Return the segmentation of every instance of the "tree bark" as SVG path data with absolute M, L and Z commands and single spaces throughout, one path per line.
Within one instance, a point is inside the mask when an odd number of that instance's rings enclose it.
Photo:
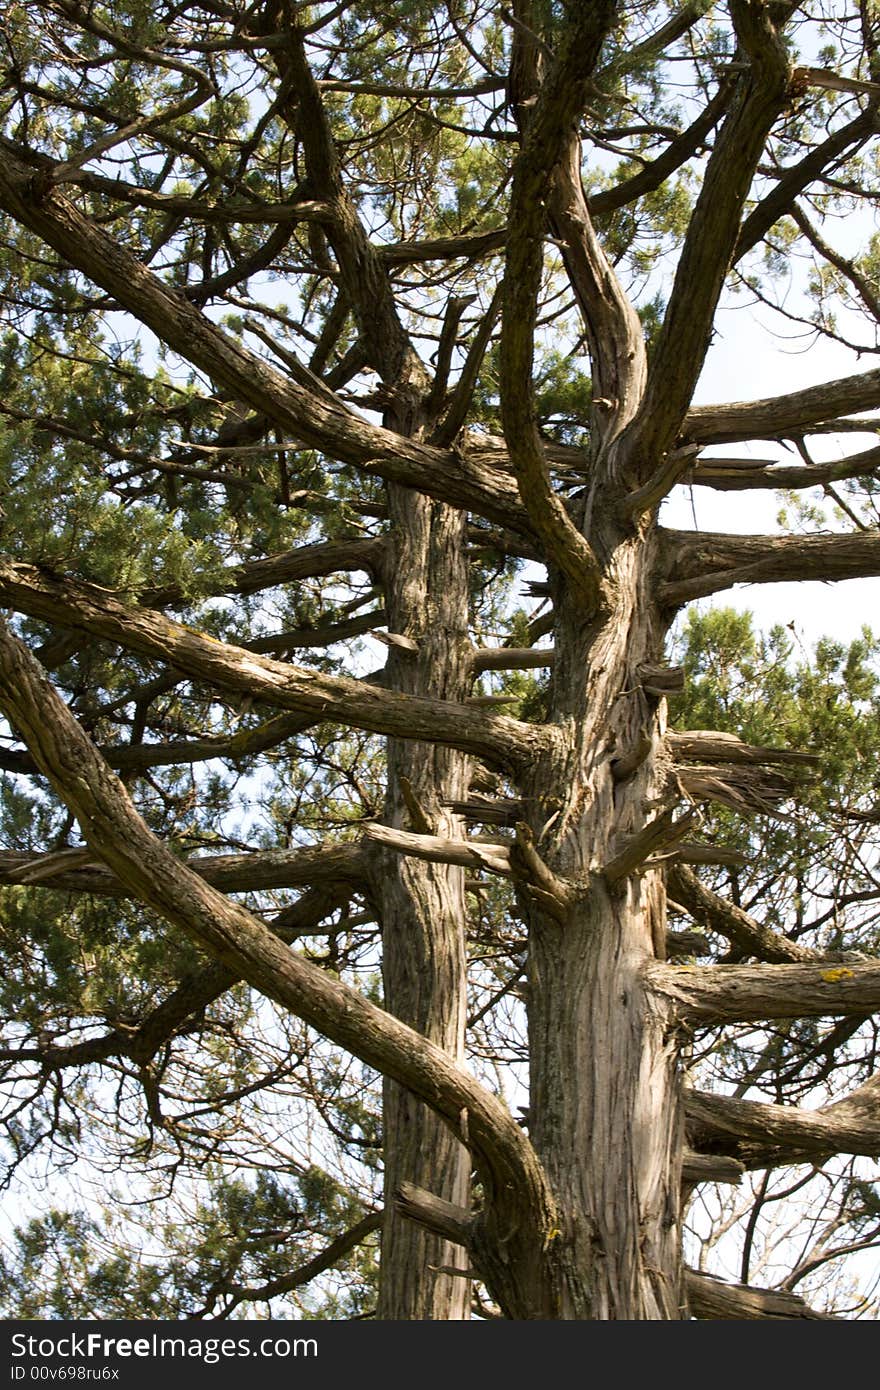
M 684 1307 L 680 1244 L 680 1199 L 683 1128 L 673 1014 L 645 986 L 643 966 L 665 952 L 665 894 L 660 873 L 634 871 L 609 884 L 602 869 L 615 857 L 620 838 L 640 831 L 665 793 L 663 704 L 645 695 L 637 674 L 640 665 L 658 659 L 661 637 L 649 594 L 651 540 L 617 537 L 604 571 L 614 607 L 605 620 L 587 626 L 562 604 L 554 672 L 555 717 L 568 732 L 563 745 L 544 756 L 523 788 L 538 849 L 553 870 L 576 887 L 573 903 L 561 924 L 532 900 L 529 973 L 531 1084 L 529 1131 L 568 1222 L 560 1236 L 564 1317 L 600 1319 L 677 1319 Z M 616 781 L 612 766 L 618 754 L 647 736 L 651 750 L 627 780 Z M 546 800 L 546 787 L 557 789 L 552 803 Z
M 468 1269 L 469 1257 L 463 1247 L 418 1225 L 402 1213 L 395 1196 L 407 1184 L 430 1189 L 434 1196 L 466 1210 L 470 1203 L 470 1156 L 447 1126 L 410 1092 L 388 1078 L 384 1085 L 385 1217 L 378 1317 L 389 1320 L 462 1320 L 470 1316 L 470 1280 L 446 1271 Z M 386 593 L 391 628 L 415 642 L 417 651 L 391 647 L 386 677 L 396 690 L 464 702 L 470 678 L 465 514 L 412 493 L 388 490 L 394 552 Z M 447 863 L 429 863 L 382 849 L 378 856 L 376 883 L 383 937 L 383 977 L 386 1007 L 462 1063 L 464 1056 L 466 999 L 466 910 L 464 869 Z M 445 804 L 467 794 L 469 760 L 459 752 L 408 740 L 388 739 L 385 820 L 391 828 L 419 822 L 458 839 L 462 833 L 460 818 L 450 813 Z

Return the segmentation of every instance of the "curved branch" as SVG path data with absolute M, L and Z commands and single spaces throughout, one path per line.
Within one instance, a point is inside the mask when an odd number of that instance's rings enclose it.
M 325 1271 L 332 1268 L 370 1235 L 381 1228 L 384 1217 L 383 1211 L 369 1213 L 353 1226 L 332 1240 L 323 1251 L 289 1273 L 256 1287 L 247 1287 L 234 1285 L 223 1291 L 230 1299 L 229 1305 L 225 1305 L 225 1313 L 245 1302 L 265 1301 L 301 1287 Z
M 65 262 L 78 268 L 185 359 L 207 373 L 215 383 L 289 431 L 306 446 L 322 450 L 332 457 L 358 466 L 366 472 L 423 491 L 519 530 L 529 528 L 510 481 L 502 474 L 494 474 L 454 452 L 433 448 L 372 424 L 340 403 L 337 408 L 287 377 L 216 326 L 184 297 L 168 286 L 56 190 L 41 191 L 35 170 L 6 147 L 0 153 L 0 207 L 59 252 Z
M 669 867 L 667 882 L 671 895 L 688 913 L 699 924 L 725 937 L 745 953 L 770 962 L 781 963 L 805 962 L 821 959 L 820 953 L 778 934 L 755 920 L 741 908 L 706 887 L 692 869 L 683 864 L 674 864 Z
M 576 295 L 586 328 L 592 371 L 593 423 L 598 443 L 608 444 L 624 429 L 641 405 L 647 374 L 647 357 L 642 324 L 595 232 L 581 181 L 579 138 L 571 135 L 559 161 L 552 180 L 549 204 L 552 225 L 561 242 L 562 259 Z
M 565 575 L 588 612 L 596 609 L 600 601 L 601 579 L 598 561 L 589 543 L 571 521 L 553 488 L 537 425 L 533 381 L 534 339 L 541 282 L 548 201 L 552 198 L 559 165 L 571 149 L 571 129 L 584 107 L 586 86 L 614 17 L 616 7 L 606 0 L 571 13 L 559 60 L 554 64 L 527 122 L 524 144 L 514 170 L 507 238 L 500 354 L 500 389 L 502 426 L 519 490 L 533 527 L 543 541 L 551 564 Z M 564 221 L 567 214 L 563 200 L 558 207 Z M 590 225 L 584 206 L 584 229 Z
M 290 88 L 289 118 L 303 147 L 309 181 L 332 211 L 325 230 L 337 259 L 341 281 L 369 360 L 379 372 L 387 389 L 399 396 L 399 406 L 411 409 L 427 385 L 427 371 L 415 351 L 398 313 L 385 264 L 371 242 L 344 185 L 337 150 L 320 91 L 308 65 L 301 32 L 292 34 L 290 43 L 272 54 L 285 88 Z
M 257 917 L 216 891 L 177 859 L 149 830 L 131 802 L 123 785 L 109 770 L 28 650 L 0 623 L 0 708 L 20 731 L 46 776 L 79 822 L 90 847 L 127 886 L 133 894 L 253 986 L 373 1068 L 401 1084 L 438 1113 L 473 1154 L 485 1188 L 484 1226 L 490 1228 L 497 1198 L 504 1206 L 494 1217 L 506 1232 L 507 1259 L 525 1258 L 534 1268 L 557 1224 L 555 1204 L 532 1146 L 505 1106 L 439 1048 L 357 992 L 285 946 Z
M 866 275 L 859 269 L 854 260 L 845 257 L 826 242 L 819 231 L 811 223 L 802 209 L 796 205 L 792 209 L 790 215 L 803 234 L 821 257 L 834 267 L 851 285 L 861 300 L 864 307 L 876 322 L 880 322 L 880 298 Z
M 836 166 L 843 155 L 849 152 L 855 153 L 880 127 L 880 120 L 875 101 L 852 121 L 833 133 L 826 141 L 812 149 L 808 155 L 797 164 L 781 171 L 774 190 L 760 201 L 743 223 L 734 253 L 734 263 L 750 251 L 790 209 L 799 195 L 832 166 Z
M 385 538 L 380 536 L 358 539 L 350 538 L 302 546 L 229 567 L 207 581 L 199 581 L 199 597 L 230 594 L 249 595 L 274 587 L 308 578 L 326 577 L 335 573 L 363 570 L 375 577 L 380 573 L 387 546 Z M 190 601 L 178 586 L 165 585 L 143 590 L 138 597 L 145 606 L 156 608 L 181 605 Z
M 598 221 L 619 208 L 630 205 L 637 199 L 655 190 L 693 156 L 697 153 L 708 135 L 728 108 L 735 86 L 733 80 L 727 79 L 719 86 L 719 90 L 692 124 L 669 142 L 665 150 L 636 174 L 616 185 L 596 192 L 588 196 L 587 203 L 591 216 Z
M 469 706 L 389 691 L 351 678 L 329 676 L 271 659 L 200 634 L 153 611 L 124 605 L 105 589 L 49 575 L 33 567 L 0 561 L 0 598 L 8 606 L 35 617 L 117 643 L 134 652 L 164 662 L 194 678 L 221 689 L 234 690 L 274 706 L 310 716 L 314 720 L 339 720 L 370 731 L 418 740 L 439 742 L 501 763 L 532 755 L 549 735 L 544 730 L 501 715 L 486 714 Z

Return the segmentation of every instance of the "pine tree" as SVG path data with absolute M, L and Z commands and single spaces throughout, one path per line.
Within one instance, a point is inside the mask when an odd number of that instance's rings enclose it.
M 4 476 L 0 706 L 10 725 L 3 764 L 6 1133 L 12 1164 L 27 1172 L 43 1151 L 81 1153 L 112 1174 L 135 1167 L 154 1201 L 190 1203 L 191 1230 L 150 1229 L 178 1261 L 170 1281 L 140 1281 L 147 1315 L 213 1315 L 279 1299 L 361 1258 L 358 1289 L 329 1282 L 305 1311 L 355 1317 L 371 1306 L 371 1244 L 381 1223 L 377 1318 L 464 1319 L 477 1302 L 515 1320 L 818 1316 L 793 1289 L 825 1266 L 835 1220 L 848 1250 L 871 1247 L 878 1208 L 862 1160 L 880 1152 L 872 1019 L 880 1000 L 872 920 L 876 679 L 871 636 L 799 667 L 778 632 L 763 647 L 743 618 L 694 619 L 680 660 L 669 635 L 686 604 L 742 585 L 880 574 L 873 500 L 879 451 L 848 444 L 875 431 L 880 375 L 872 369 L 762 400 L 693 403 L 726 293 L 747 293 L 853 352 L 874 348 L 876 245 L 851 250 L 836 224 L 869 203 L 877 156 L 877 12 L 748 0 L 719 5 L 532 3 L 179 4 L 37 0 L 7 11 L 0 197 L 3 222 L 2 464 Z M 833 1159 L 837 1213 L 781 1277 L 751 1284 L 778 1169 Z M 739 1181 L 747 1169 L 765 1174 L 747 1200 L 740 1284 L 710 1279 L 685 1264 L 684 1206 L 696 1187 Z M 663 525 L 663 503 L 685 485 L 812 497 L 789 534 L 705 534 Z M 82 1261 L 92 1227 L 61 1212 L 23 1232 L 11 1280 L 20 1291 L 46 1248 Z M 77 1316 L 117 1309 L 126 1266 L 87 1262 Z M 745 446 L 767 440 L 792 446 L 797 463 L 756 460 Z M 817 439 L 844 440 L 841 462 L 816 462 Z M 797 264 L 807 264 L 796 305 L 782 290 Z

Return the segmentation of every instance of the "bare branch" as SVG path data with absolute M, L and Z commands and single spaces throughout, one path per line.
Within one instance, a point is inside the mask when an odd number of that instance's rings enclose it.
M 791 211 L 791 215 L 796 224 L 816 251 L 848 280 L 860 298 L 864 306 L 877 322 L 880 323 L 880 299 L 867 276 L 859 269 L 853 260 L 845 257 L 836 251 L 827 243 L 818 230 L 809 220 L 801 207 L 796 205 Z M 876 89 L 880 95 L 880 87 Z
M 642 326 L 633 304 L 626 295 L 594 229 L 581 179 L 580 140 L 570 137 L 557 166 L 551 186 L 549 205 L 552 226 L 560 241 L 563 261 L 580 307 L 586 329 L 592 368 L 593 429 L 596 435 L 594 449 L 613 440 L 631 420 L 641 404 L 647 376 L 647 359 Z
M 750 251 L 792 207 L 798 196 L 827 171 L 835 167 L 842 157 L 849 152 L 854 153 L 880 129 L 880 119 L 874 101 L 853 120 L 832 133 L 825 141 L 813 147 L 800 163 L 779 171 L 776 187 L 759 202 L 743 223 L 734 254 L 735 263 Z
M 783 490 L 792 490 L 819 486 L 851 478 L 875 476 L 880 468 L 880 448 L 874 448 L 835 462 L 789 465 L 751 460 L 730 460 L 707 457 L 699 459 L 683 481 L 724 491 L 760 488 Z
M 737 763 L 762 766 L 775 764 L 802 767 L 806 770 L 820 766 L 821 758 L 817 755 L 802 751 L 776 747 L 751 745 L 744 742 L 737 735 L 711 730 L 668 731 L 665 737 L 666 746 L 677 761 L 684 762 L 692 760 Z
M 79 822 L 89 845 L 142 901 L 252 985 L 371 1066 L 405 1086 L 445 1119 L 459 1139 L 470 1147 L 483 1174 L 490 1215 L 494 1193 L 503 1194 L 505 1229 L 529 1249 L 540 1250 L 556 1224 L 555 1205 L 530 1143 L 504 1106 L 434 1044 L 283 944 L 250 912 L 217 892 L 184 865 L 149 830 L 130 801 L 124 787 L 107 768 L 36 662 L 4 625 L 0 626 L 0 709 L 20 730 L 43 770 Z
M 685 1184 L 696 1184 L 706 1182 L 727 1183 L 738 1186 L 745 1171 L 745 1165 L 738 1160 L 729 1156 L 697 1153 L 692 1150 L 685 1150 L 682 1166 L 682 1179 Z
M 328 1244 L 323 1251 L 289 1273 L 256 1287 L 245 1287 L 235 1284 L 222 1291 L 230 1300 L 230 1308 L 246 1302 L 266 1301 L 301 1287 L 325 1271 L 335 1266 L 370 1235 L 381 1228 L 384 1216 L 383 1212 L 370 1212 L 352 1227 L 343 1232 Z
M 441 447 L 452 443 L 464 425 L 482 364 L 500 313 L 502 304 L 502 286 L 498 285 L 469 349 L 458 380 L 450 395 L 445 414 L 433 434 L 432 442 Z
M 809 964 L 678 966 L 650 962 L 645 966 L 649 986 L 672 1002 L 683 1020 L 704 1023 L 752 1022 L 760 1020 L 864 1014 L 880 1009 L 880 961 L 845 965 Z
M 548 736 L 540 729 L 500 715 L 487 715 L 469 706 L 385 690 L 345 677 L 333 677 L 273 660 L 199 634 L 155 612 L 123 605 L 106 590 L 67 579 L 51 577 L 33 567 L 0 562 L 0 594 L 4 603 L 32 616 L 120 643 L 129 650 L 160 660 L 195 678 L 317 719 L 340 719 L 357 727 L 407 738 L 443 742 L 501 762 L 517 756 L 518 746 L 526 757 Z
M 364 837 L 389 849 L 432 862 L 456 864 L 473 869 L 481 869 L 506 877 L 512 877 L 509 841 L 462 841 L 401 830 L 371 822 L 364 825 Z
M 344 842 L 282 850 L 258 850 L 243 854 L 196 856 L 183 860 L 188 870 L 219 890 L 227 893 L 301 887 L 317 884 L 345 883 L 354 885 L 366 882 L 367 870 L 363 852 L 357 843 Z M 0 850 L 0 884 L 35 883 L 54 890 L 86 893 L 112 898 L 129 896 L 126 885 L 103 864 L 73 865 L 64 862 L 58 854 L 34 855 L 19 851 Z M 83 856 L 89 851 L 75 850 L 68 853 Z
M 200 595 L 240 594 L 245 595 L 305 579 L 361 570 L 375 576 L 379 573 L 387 550 L 387 541 L 382 537 L 369 537 L 361 539 L 352 538 L 304 546 L 228 568 L 206 587 L 202 582 L 199 586 Z M 188 600 L 178 587 L 171 586 L 143 590 L 139 599 L 146 607 L 161 608 L 178 605 Z
M 472 1238 L 474 1226 L 474 1218 L 470 1212 L 409 1183 L 402 1183 L 396 1195 L 395 1201 L 400 1212 L 426 1229 L 442 1237 L 467 1248 Z
M 682 427 L 682 436 L 685 441 L 707 444 L 718 444 L 761 439 L 775 439 L 787 436 L 800 436 L 833 417 L 851 415 L 858 411 L 880 409 L 880 368 L 782 395 L 749 402 L 696 406 L 688 411 Z
M 880 1079 L 875 1077 L 857 1092 L 855 1105 L 849 1105 L 849 1098 L 820 1110 L 806 1111 L 798 1108 L 694 1091 L 686 1093 L 686 1111 L 690 1138 L 701 1149 L 717 1145 L 752 1168 L 821 1160 L 835 1153 L 880 1157 Z
M 628 838 L 624 847 L 604 867 L 604 875 L 611 884 L 616 883 L 635 872 L 655 855 L 666 855 L 679 846 L 684 835 L 693 827 L 696 817 L 694 812 L 687 812 L 676 819 L 674 806 L 658 814 L 638 832 Z
M 674 898 L 699 925 L 721 935 L 747 954 L 771 962 L 807 962 L 821 959 L 820 953 L 778 934 L 755 920 L 740 907 L 710 890 L 689 867 L 683 864 L 675 864 L 669 869 L 668 886 Z
M 849 535 L 828 534 L 812 536 L 742 536 L 723 533 L 670 532 L 661 532 L 670 579 L 658 587 L 657 596 L 661 604 L 674 606 L 729 588 L 738 583 L 768 583 L 781 581 L 812 580 L 834 581 L 880 574 L 880 535 L 868 533 Z
M 476 648 L 472 657 L 472 666 L 475 673 L 493 670 L 514 670 L 550 667 L 554 664 L 555 654 L 552 647 L 541 648 L 533 647 L 527 648 L 495 647 L 495 648 Z
M 781 1319 L 833 1320 L 809 1307 L 801 1297 L 787 1292 L 760 1289 L 740 1284 L 730 1284 L 693 1270 L 686 1270 L 686 1288 L 691 1314 L 698 1319 L 722 1320 Z
M 670 141 L 666 149 L 637 173 L 610 188 L 599 191 L 588 197 L 588 208 L 593 218 L 601 225 L 602 219 L 618 208 L 630 205 L 632 201 L 658 188 L 678 169 L 697 153 L 728 107 L 736 85 L 729 79 L 722 82 L 718 91 L 691 125 Z
M 584 105 L 586 83 L 597 61 L 603 40 L 614 18 L 614 6 L 604 3 L 576 10 L 570 17 L 559 58 L 553 65 L 526 125 L 524 144 L 514 170 L 506 252 L 500 356 L 501 412 L 505 438 L 521 496 L 533 526 L 545 545 L 550 562 L 565 576 L 587 611 L 594 611 L 600 604 L 601 580 L 598 562 L 589 543 L 574 526 L 553 489 L 537 426 L 532 377 L 535 329 L 543 261 L 543 241 L 547 208 L 559 165 L 570 148 L 570 129 Z
M 706 353 L 716 308 L 734 253 L 743 208 L 768 135 L 786 101 L 789 77 L 787 56 L 768 7 L 732 0 L 730 11 L 739 41 L 748 55 L 748 70 L 742 75 L 707 166 L 679 260 L 659 339 L 656 345 L 642 407 L 625 440 L 628 457 L 663 457 L 673 444 L 691 400 Z

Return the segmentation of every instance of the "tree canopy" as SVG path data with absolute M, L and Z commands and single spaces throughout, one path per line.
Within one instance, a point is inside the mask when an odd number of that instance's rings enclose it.
M 877 234 L 880 16 L 872 0 L 583 3 L 549 0 L 347 3 L 30 0 L 3 13 L 0 154 L 0 712 L 0 854 L 2 1150 L 21 1215 L 2 1255 L 6 1316 L 608 1319 L 876 1317 L 880 1079 L 877 1074 L 880 692 L 877 638 L 827 639 L 810 652 L 732 608 L 690 605 L 741 586 L 879 575 L 880 367 Z M 722 330 L 738 307 L 768 343 L 834 344 L 841 375 L 742 401 Z M 753 534 L 670 524 L 676 500 L 697 489 L 755 498 Z M 706 400 L 707 367 L 722 363 L 730 388 Z

